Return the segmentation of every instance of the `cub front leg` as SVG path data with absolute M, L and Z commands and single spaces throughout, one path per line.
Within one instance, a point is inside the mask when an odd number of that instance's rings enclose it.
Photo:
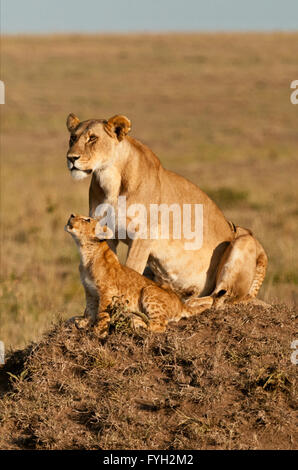
M 77 316 L 72 318 L 71 320 L 75 325 L 79 329 L 85 329 L 91 326 L 95 322 L 98 310 L 99 301 L 99 297 L 93 292 L 85 288 L 86 305 L 83 316 Z
M 105 311 L 100 311 L 97 318 L 96 322 L 94 325 L 94 330 L 99 337 L 104 338 L 108 335 L 111 319 L 109 314 Z
M 86 305 L 84 313 L 84 318 L 88 319 L 91 321 L 89 322 L 94 322 L 96 318 L 99 306 L 99 298 L 98 293 L 88 289 L 89 288 L 85 288 Z
M 100 300 L 98 307 L 98 312 L 95 319 L 94 318 L 93 326 L 94 330 L 98 335 L 100 338 L 104 338 L 108 335 L 111 319 L 109 314 L 107 311 L 108 306 L 111 304 L 111 300 L 109 296 L 107 295 L 103 295 Z

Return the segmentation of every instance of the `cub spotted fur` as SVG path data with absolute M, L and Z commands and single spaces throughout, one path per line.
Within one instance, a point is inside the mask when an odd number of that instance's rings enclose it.
M 202 312 L 211 306 L 214 300 L 210 297 L 192 299 L 183 304 L 177 295 L 169 289 L 163 288 L 131 269 L 120 264 L 117 257 L 110 248 L 107 239 L 109 235 L 108 227 L 101 227 L 96 219 L 81 216 L 71 215 L 65 228 L 73 237 L 79 249 L 81 257 L 80 270 L 81 279 L 86 293 L 86 308 L 84 317 L 76 320 L 77 325 L 81 327 L 89 324 L 94 325 L 101 337 L 106 336 L 109 328 L 110 318 L 107 308 L 112 304 L 114 297 L 123 297 L 128 303 L 128 308 L 132 311 L 140 312 L 146 315 L 149 321 L 148 328 L 156 332 L 164 332 L 169 321 L 178 321 L 182 318 L 191 316 Z M 134 322 L 135 326 L 148 327 L 144 321 L 137 317 Z

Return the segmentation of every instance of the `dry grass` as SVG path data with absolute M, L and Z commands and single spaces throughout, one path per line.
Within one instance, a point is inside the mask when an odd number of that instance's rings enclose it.
M 196 318 L 192 318 L 171 326 L 165 334 L 136 333 L 117 329 L 102 344 L 92 332 L 81 332 L 73 326 L 60 322 L 37 344 L 32 344 L 24 350 L 13 352 L 0 372 L 0 449 L 253 449 L 294 449 L 297 445 L 296 409 L 296 366 L 290 363 L 290 340 L 295 338 L 295 312 L 284 305 L 265 310 L 261 307 L 237 306 L 220 312 L 209 310 Z
M 67 318 L 82 313 L 84 306 L 84 296 L 77 271 L 78 257 L 75 246 L 62 229 L 70 212 L 87 213 L 88 181 L 76 183 L 72 181 L 66 169 L 65 156 L 68 140 L 65 124 L 66 115 L 71 111 L 83 118 L 108 117 L 116 113 L 126 113 L 132 120 L 134 136 L 148 144 L 168 167 L 185 175 L 207 190 L 235 223 L 250 227 L 262 242 L 269 254 L 269 271 L 260 296 L 267 301 L 282 301 L 290 305 L 297 302 L 297 252 L 295 244 L 297 229 L 296 181 L 298 144 L 297 121 L 297 108 L 290 103 L 290 82 L 297 78 L 297 59 L 294 52 L 298 42 L 298 34 L 192 34 L 162 35 L 11 37 L 2 39 L 2 66 L 1 77 L 6 83 L 6 105 L 0 109 L 5 112 L 2 128 L 1 171 L 2 205 L 1 240 L 1 288 L 0 338 L 9 347 L 23 347 L 29 340 L 37 340 L 57 315 Z

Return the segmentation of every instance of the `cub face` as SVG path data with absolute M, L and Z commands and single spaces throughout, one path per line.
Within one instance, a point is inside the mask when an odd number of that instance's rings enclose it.
M 84 237 L 86 238 L 95 236 L 95 227 L 98 220 L 78 215 L 71 214 L 65 227 L 65 231 L 74 235 L 75 235 L 79 238 Z
M 71 214 L 69 218 L 67 223 L 64 228 L 67 232 L 71 234 L 76 241 L 80 241 L 81 243 L 92 240 L 97 242 L 104 241 L 111 238 L 112 232 L 107 226 L 101 226 L 97 219 L 92 218 L 78 215 Z
M 73 178 L 78 180 L 86 177 L 94 171 L 98 169 L 102 169 L 112 164 L 117 156 L 117 148 L 131 129 L 131 123 L 127 117 L 120 115 L 114 116 L 108 120 L 89 120 L 81 122 L 78 117 L 71 113 L 67 119 L 67 127 L 70 133 L 69 148 L 67 152 L 67 166 Z

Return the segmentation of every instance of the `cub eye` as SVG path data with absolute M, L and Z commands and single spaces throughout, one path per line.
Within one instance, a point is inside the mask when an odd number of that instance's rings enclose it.
M 86 223 L 87 222 L 90 223 L 91 221 L 91 219 L 89 217 L 88 219 L 84 219 Z
M 71 135 L 70 138 L 70 144 L 73 144 L 75 142 L 76 138 L 74 135 Z
M 91 135 L 89 138 L 88 142 L 93 142 L 97 140 L 97 136 L 95 135 Z

